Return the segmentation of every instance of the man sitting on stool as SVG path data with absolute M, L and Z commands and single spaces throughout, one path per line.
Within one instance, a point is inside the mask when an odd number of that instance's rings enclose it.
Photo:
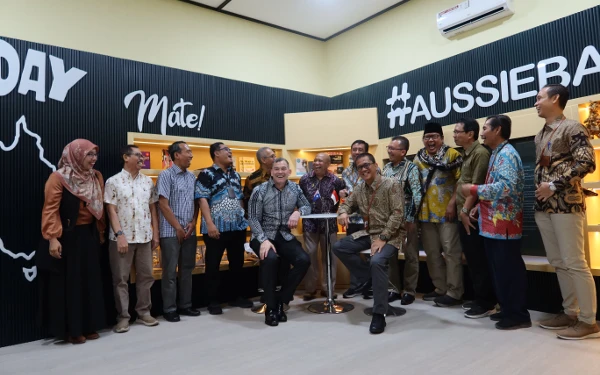
M 290 229 L 296 228 L 301 215 L 308 215 L 311 211 L 310 204 L 296 183 L 287 180 L 290 173 L 289 164 L 285 158 L 277 158 L 273 164 L 270 180 L 260 185 L 253 190 L 248 206 L 249 225 L 252 231 L 251 247 L 260 259 L 260 276 L 267 307 L 265 311 L 265 324 L 272 326 L 277 326 L 279 322 L 287 322 L 287 317 L 283 308 L 283 304 L 289 304 L 293 299 L 294 292 L 304 277 L 310 265 L 310 257 L 303 249 L 299 241 L 290 233 Z M 282 287 L 278 296 L 275 290 L 278 276 L 279 262 L 278 255 L 294 267 L 282 281 Z
M 385 317 L 388 306 L 388 274 L 389 260 L 396 255 L 398 250 L 402 245 L 406 236 L 404 225 L 404 193 L 401 184 L 396 180 L 380 176 L 377 172 L 378 168 L 373 155 L 366 153 L 358 156 L 356 164 L 361 177 L 365 183 L 356 186 L 354 192 L 340 207 L 338 211 L 338 222 L 346 227 L 349 223 L 349 214 L 360 210 L 364 220 L 364 229 L 344 238 L 336 243 L 333 248 L 333 252 L 356 277 L 361 284 L 372 277 L 374 300 L 372 320 L 370 327 L 370 332 L 376 334 L 383 332 L 386 324 Z M 364 250 L 371 248 L 370 266 L 362 262 L 359 253 Z

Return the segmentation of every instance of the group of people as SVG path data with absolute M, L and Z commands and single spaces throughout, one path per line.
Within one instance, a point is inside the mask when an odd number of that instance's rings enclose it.
M 47 180 L 41 230 L 48 250 L 38 259 L 42 284 L 43 317 L 52 334 L 78 344 L 98 337 L 97 330 L 105 326 L 98 256 L 105 229 L 104 206 L 109 215 L 109 250 L 118 319 L 115 332 L 127 332 L 129 326 L 127 278 L 135 259 L 138 322 L 151 327 L 159 323 L 150 314 L 150 288 L 153 284 L 151 251 L 160 244 L 162 256 L 162 281 L 163 317 L 170 322 L 180 321 L 180 315 L 199 316 L 200 311 L 192 307 L 191 291 L 197 241 L 195 232 L 198 216 L 205 245 L 206 283 L 210 314 L 222 314 L 217 294 L 220 283 L 219 262 L 227 248 L 234 306 L 252 308 L 252 302 L 239 294 L 247 226 L 252 230 L 250 246 L 260 260 L 260 284 L 264 291 L 265 323 L 272 327 L 288 320 L 283 306 L 290 303 L 299 284 L 305 279 L 304 301 L 316 298 L 320 271 L 322 275 L 321 295 L 325 296 L 326 243 L 332 246 L 332 280 L 335 284 L 336 257 L 350 270 L 350 287 L 342 296 L 373 298 L 373 315 L 369 330 L 375 334 L 383 332 L 388 304 L 397 299 L 405 306 L 415 301 L 419 267 L 419 236 L 427 256 L 427 266 L 435 289 L 422 297 L 441 307 L 463 305 L 465 318 L 490 318 L 498 329 L 508 330 L 531 327 L 531 319 L 526 307 L 527 275 L 520 248 L 523 225 L 524 172 L 520 156 L 509 142 L 512 122 L 507 115 L 488 116 L 481 129 L 476 119 L 462 118 L 454 125 L 454 142 L 463 149 L 462 153 L 446 145 L 440 123 L 424 124 L 423 145 L 411 162 L 406 157 L 410 147 L 407 137 L 395 136 L 387 147 L 389 162 L 381 170 L 365 141 L 357 140 L 351 145 L 352 163 L 342 172 L 342 180 L 328 171 L 330 156 L 321 152 L 315 157 L 312 170 L 295 183 L 288 179 L 291 172 L 288 161 L 265 146 L 256 152 L 261 167 L 243 182 L 233 166 L 232 150 L 219 141 L 209 147 L 213 165 L 200 171 L 197 178 L 189 169 L 193 154 L 186 142 L 174 142 L 168 150 L 174 165 L 160 174 L 155 188 L 149 177 L 139 173 L 144 159 L 138 147 L 128 145 L 121 152 L 124 169 L 103 184 L 101 173 L 93 169 L 99 148 L 87 140 L 76 140 L 66 146 L 57 171 Z M 593 278 L 584 256 L 584 229 L 585 193 L 580 180 L 595 169 L 594 153 L 586 128 L 562 115 L 570 94 L 564 86 L 552 84 L 540 89 L 535 106 L 545 125 L 536 137 L 535 216 L 550 263 L 556 270 L 563 298 L 564 312 L 540 323 L 540 327 L 557 331 L 558 337 L 565 339 L 600 337 L 596 320 L 596 293 Z M 463 303 L 463 252 L 473 284 L 474 301 Z M 309 213 L 338 213 L 337 219 L 301 219 Z M 400 282 L 397 257 L 399 251 L 405 255 L 404 280 Z M 290 232 L 302 221 L 304 247 Z M 337 242 L 337 223 L 346 228 L 347 235 Z M 370 249 L 368 261 L 359 253 Z

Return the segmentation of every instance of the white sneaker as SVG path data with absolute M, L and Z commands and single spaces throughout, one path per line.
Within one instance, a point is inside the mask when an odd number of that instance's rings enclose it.
M 153 317 L 150 315 L 146 315 L 144 316 L 139 316 L 136 320 L 137 323 L 145 324 L 144 325 L 149 327 L 156 326 L 159 324 L 158 320 Z
M 129 321 L 125 319 L 121 320 L 120 320 L 114 328 L 114 332 L 119 333 L 124 333 L 129 331 Z

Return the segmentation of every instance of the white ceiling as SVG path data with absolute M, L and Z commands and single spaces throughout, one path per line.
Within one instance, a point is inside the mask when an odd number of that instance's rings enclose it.
M 409 0 L 232 0 L 228 1 L 222 0 L 187 0 L 187 2 L 194 3 L 223 12 L 286 29 L 295 32 L 304 34 L 319 39 L 325 40 L 369 18 Z

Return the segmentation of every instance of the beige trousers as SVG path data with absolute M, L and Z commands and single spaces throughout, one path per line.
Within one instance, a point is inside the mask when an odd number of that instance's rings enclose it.
M 317 282 L 321 274 L 321 291 L 327 292 L 327 263 L 326 240 L 326 236 L 325 232 L 321 233 L 311 233 L 303 232 L 304 244 L 304 248 L 311 260 L 311 264 L 304 279 L 304 285 L 306 293 L 315 293 L 317 288 Z M 337 257 L 331 251 L 331 269 L 332 289 L 335 291 L 337 263 Z M 330 233 L 330 246 L 333 247 L 337 240 L 337 233 Z
M 464 290 L 463 283 L 462 249 L 458 231 L 458 227 L 456 223 L 431 223 L 421 222 L 421 231 L 423 247 L 426 253 L 428 270 L 437 293 L 442 294 L 446 294 L 455 299 L 462 299 Z M 442 257 L 442 250 L 444 254 Z
M 566 314 L 573 315 L 578 315 L 578 319 L 588 324 L 595 324 L 597 307 L 596 292 L 595 285 L 591 271 L 585 258 L 584 247 L 584 213 L 560 214 L 550 214 L 542 212 L 535 212 L 535 219 L 541 234 L 543 242 L 549 263 L 555 268 L 563 300 L 563 307 Z
M 118 253 L 117 241 L 109 241 L 109 258 L 112 275 L 115 299 L 115 306 L 118 313 L 117 321 L 126 320 L 130 320 L 129 307 L 129 298 L 128 281 L 132 264 L 135 259 L 136 281 L 136 289 L 137 301 L 135 309 L 139 316 L 145 316 L 150 314 L 151 305 L 151 288 L 154 283 L 151 244 L 150 242 L 139 244 L 129 244 L 127 253 L 123 254 Z

